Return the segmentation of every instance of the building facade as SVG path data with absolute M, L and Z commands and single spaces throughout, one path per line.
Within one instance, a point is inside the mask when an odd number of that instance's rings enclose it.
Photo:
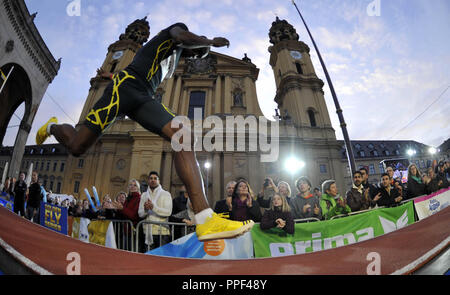
M 39 146 L 35 145 L 31 146 L 26 146 L 19 168 L 21 172 L 28 173 L 30 167 L 32 164 L 32 169 L 38 173 L 40 183 L 47 191 L 51 191 L 55 193 L 62 193 L 65 179 L 64 174 L 66 170 L 66 163 L 68 156 L 66 149 L 60 144 L 48 144 Z M 6 163 L 11 163 L 13 152 L 13 147 L 5 147 L 0 150 L 0 175 L 2 175 Z
M 258 78 L 259 70 L 246 55 L 241 59 L 214 52 L 204 59 L 182 59 L 172 78 L 164 81 L 157 90 L 153 98 L 161 102 L 176 114 L 187 117 L 192 125 L 202 123 L 201 138 L 205 138 L 213 127 L 220 131 L 213 142 L 232 140 L 231 149 L 219 148 L 210 151 L 203 148 L 196 152 L 208 200 L 211 205 L 224 197 L 225 186 L 229 181 L 241 178 L 247 179 L 255 193 L 260 192 L 265 177 L 270 177 L 277 181 L 283 180 L 289 182 L 294 195 L 296 191 L 294 184 L 298 177 L 304 175 L 309 177 L 314 187 L 319 187 L 326 179 L 335 179 L 340 192 L 344 193 L 352 185 L 343 141 L 337 140 L 324 99 L 323 81 L 318 78 L 312 63 L 308 45 L 301 41 L 293 26 L 277 17 L 269 30 L 270 60 L 277 89 L 274 98 L 278 106 L 276 122 L 268 123 L 268 128 L 259 133 L 263 115 L 259 107 L 255 83 Z M 60 182 L 62 192 L 85 198 L 84 188 L 96 187 L 100 197 L 107 194 L 114 196 L 121 191 L 126 191 L 129 179 L 138 179 L 141 183 L 141 190 L 145 190 L 148 172 L 157 171 L 160 175 L 162 186 L 175 196 L 182 184 L 174 168 L 174 151 L 172 145 L 125 116 L 116 120 L 91 148 L 79 158 L 72 157 L 59 145 L 44 145 L 44 154 L 54 148 L 60 150 L 60 154 L 47 154 L 48 159 L 37 157 L 39 147 L 27 147 L 22 165 L 24 172 L 29 162 L 34 162 L 49 190 L 53 180 L 53 187 Z M 371 181 L 378 181 L 381 174 L 380 161 L 389 158 L 404 157 L 407 149 L 413 148 L 418 152 L 410 159 L 421 168 L 430 164 L 433 159 L 427 152 L 427 146 L 413 141 L 352 141 L 357 167 L 368 166 Z M 149 37 L 149 27 L 146 18 L 131 23 L 118 41 L 110 45 L 102 68 L 107 71 L 116 72 L 123 70 Z M 82 123 L 93 106 L 102 94 L 109 81 L 96 76 L 90 80 L 91 87 L 78 123 Z M 254 148 L 250 147 L 250 139 L 270 138 L 272 134 L 277 137 L 279 152 L 269 161 L 262 161 L 264 153 L 260 147 Z M 294 173 L 285 168 L 285 164 L 292 156 L 300 160 L 306 165 Z M 235 126 L 227 126 L 224 121 L 239 118 L 248 123 L 240 135 Z M 200 111 L 201 121 L 193 121 L 196 110 Z M 0 169 L 9 158 L 0 155 Z M 210 119 L 219 120 L 205 128 Z M 252 121 L 259 128 L 257 133 L 251 125 Z M 245 139 L 244 143 L 237 140 L 241 134 Z M 273 134 L 272 126 L 277 126 L 277 134 Z M 211 167 L 204 168 L 207 161 Z M 63 174 L 51 174 L 58 171 Z

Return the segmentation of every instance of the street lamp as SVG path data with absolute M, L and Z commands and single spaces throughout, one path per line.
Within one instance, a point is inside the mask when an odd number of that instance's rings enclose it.
M 410 157 L 414 155 L 415 153 L 416 155 L 416 151 L 412 149 L 408 149 L 407 152 L 407 153 Z
M 433 155 L 437 153 L 437 149 L 433 147 L 430 147 L 428 151 L 429 151 L 429 153 Z
M 305 162 L 294 157 L 287 158 L 284 164 L 285 168 L 289 173 L 294 174 L 298 171 L 305 166 Z

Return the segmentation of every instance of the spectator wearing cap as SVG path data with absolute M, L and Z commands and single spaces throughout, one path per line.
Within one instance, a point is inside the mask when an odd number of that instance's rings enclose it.
M 306 176 L 302 176 L 296 180 L 295 185 L 298 192 L 296 196 L 292 199 L 290 205 L 292 210 L 292 214 L 294 219 L 315 218 L 322 219 L 322 213 L 319 202 L 320 202 L 319 198 L 311 193 L 311 182 Z
M 342 214 L 347 214 L 351 212 L 351 208 L 347 205 L 345 199 L 339 195 L 335 180 L 327 180 L 322 183 L 322 189 L 323 193 L 320 199 L 320 206 L 322 210 L 323 219 L 327 220 L 331 219 L 331 217 Z

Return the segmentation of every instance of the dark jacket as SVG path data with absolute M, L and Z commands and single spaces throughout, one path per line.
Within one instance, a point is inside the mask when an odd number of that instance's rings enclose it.
M 292 216 L 291 212 L 283 212 L 277 208 L 274 209 L 276 210 L 266 210 L 261 220 L 260 227 L 263 230 L 269 229 L 275 227 L 277 227 L 277 223 L 275 221 L 280 218 L 285 221 L 286 221 L 286 225 L 283 229 L 286 233 L 290 234 L 294 234 L 295 227 L 294 226 L 294 220 Z
M 29 188 L 29 192 L 27 204 L 27 207 L 38 208 L 40 205 L 40 203 L 43 198 L 41 192 L 41 188 L 39 184 L 40 183 L 32 183 Z
M 449 183 L 446 176 L 445 172 L 438 172 L 436 176 L 437 181 L 440 182 L 438 181 L 442 180 L 442 182 L 439 186 L 439 189 L 446 188 L 450 187 L 449 186 Z
M 430 194 L 439 190 L 439 181 L 436 177 L 432 179 L 431 179 L 429 183 L 426 186 L 426 193 L 429 194 Z
M 25 196 L 27 188 L 25 181 L 23 181 L 17 180 L 14 186 L 14 202 L 20 203 L 18 202 L 24 203 L 25 201 Z
M 376 202 L 378 206 L 384 206 L 389 207 L 397 204 L 397 202 L 395 202 L 395 198 L 399 197 L 401 195 L 400 194 L 396 188 L 392 187 L 391 188 L 389 194 L 388 191 L 383 187 L 382 186 L 379 190 L 379 193 L 381 193 L 381 198 Z
M 183 219 L 181 218 L 177 218 L 173 216 L 180 212 L 185 211 L 187 208 L 187 200 L 189 200 L 185 198 L 184 194 L 180 194 L 180 195 L 172 200 L 172 213 L 170 217 L 169 215 L 169 222 L 174 222 L 181 223 Z
M 216 202 L 214 210 L 215 213 L 231 213 L 231 211 L 229 211 L 228 205 L 226 203 L 226 199 L 224 199 Z
M 407 188 L 406 199 L 414 198 L 422 195 L 426 195 L 427 193 L 426 186 L 424 183 L 420 183 L 415 180 L 411 177 L 409 178 L 408 179 Z
M 374 205 L 370 198 L 370 196 L 366 201 L 366 199 L 357 189 L 352 187 L 348 192 L 347 190 L 346 197 L 347 205 L 350 207 L 352 212 L 354 212 L 368 209 Z
M 314 218 L 322 219 L 322 211 L 320 207 L 320 201 L 318 197 L 311 194 L 306 198 L 303 197 L 298 194 L 293 198 L 292 198 L 289 204 L 291 206 L 293 218 L 295 219 Z M 303 213 L 303 207 L 309 203 L 310 207 L 306 213 Z M 317 206 L 319 209 L 319 214 L 314 214 L 314 208 Z
M 230 217 L 231 220 L 244 221 L 249 219 L 254 221 L 255 222 L 260 222 L 261 218 L 261 212 L 260 207 L 257 201 L 256 200 L 252 200 L 252 207 L 247 207 L 246 204 L 241 203 L 241 201 L 236 197 L 235 197 L 232 202 L 232 209 Z M 240 212 L 238 211 L 245 211 L 245 217 L 240 217 L 238 213 Z

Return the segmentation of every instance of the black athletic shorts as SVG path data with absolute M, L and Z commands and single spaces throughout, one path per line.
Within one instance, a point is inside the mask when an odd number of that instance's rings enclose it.
M 149 91 L 145 86 L 145 82 L 141 80 L 138 76 L 134 76 L 130 73 L 124 70 L 119 73 L 114 75 L 113 80 L 106 88 L 102 96 L 96 103 L 87 116 L 84 124 L 98 135 L 102 134 L 119 116 L 126 115 L 146 129 L 161 136 L 162 134 L 162 128 L 173 119 L 176 115 L 164 105 L 154 99 Z

